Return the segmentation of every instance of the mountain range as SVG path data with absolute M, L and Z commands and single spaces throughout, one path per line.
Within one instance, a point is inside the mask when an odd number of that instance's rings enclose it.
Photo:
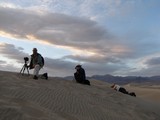
M 126 77 L 120 76 L 115 76 L 107 74 L 105 75 L 94 75 L 90 77 L 87 77 L 87 79 L 92 80 L 99 80 L 104 81 L 110 83 L 112 83 L 123 84 L 121 85 L 125 84 L 134 83 L 143 84 L 144 82 L 150 84 L 160 84 L 160 76 L 143 77 L 141 76 L 124 76 Z M 74 76 L 66 76 L 68 77 L 64 77 L 64 79 L 71 80 L 75 79 L 72 77 Z

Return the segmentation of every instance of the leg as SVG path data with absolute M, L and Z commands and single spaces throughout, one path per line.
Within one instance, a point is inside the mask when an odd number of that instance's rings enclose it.
M 25 67 L 27 70 L 29 76 L 29 68 L 27 64 L 25 64 Z
M 29 69 L 27 65 L 27 70 L 29 76 Z
M 82 82 L 78 74 L 76 73 L 74 73 L 74 77 L 76 80 L 76 82 L 81 83 L 82 83 Z
M 121 92 L 125 94 L 129 94 L 128 93 L 125 88 L 122 88 L 122 87 L 118 90 Z
M 33 70 L 34 79 L 38 79 L 39 72 L 41 68 L 40 65 L 35 65 L 34 72 Z
M 129 95 L 136 97 L 136 94 L 134 92 L 130 92 L 132 93 L 129 93 Z

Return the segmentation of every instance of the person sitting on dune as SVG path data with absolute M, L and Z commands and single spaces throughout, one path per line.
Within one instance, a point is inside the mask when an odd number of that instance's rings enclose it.
M 130 94 L 127 90 L 126 92 L 126 89 L 117 84 L 114 83 L 111 87 L 112 88 L 115 90 L 123 93 L 126 94 L 136 97 L 136 94 L 134 92 L 130 92 Z
M 81 66 L 82 65 L 78 65 L 75 67 L 76 71 L 74 74 L 74 77 L 77 83 L 85 84 L 90 85 L 90 84 L 89 80 L 86 80 L 86 76 L 85 71 Z

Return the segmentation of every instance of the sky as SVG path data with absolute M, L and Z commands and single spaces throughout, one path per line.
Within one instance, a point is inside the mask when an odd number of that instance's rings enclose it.
M 0 70 L 7 71 L 12 71 L 19 72 L 24 64 L 24 57 L 30 57 L 33 48 L 37 48 L 39 53 L 45 58 L 45 65 L 41 71 L 41 73 L 48 72 L 50 76 L 55 76 L 59 77 L 70 76 L 74 74 L 76 65 L 81 64 L 86 71 L 87 76 L 109 74 L 119 76 L 151 76 L 160 75 L 160 13 L 159 15 L 160 7 L 160 0 L 13 0 L 0 0 Z

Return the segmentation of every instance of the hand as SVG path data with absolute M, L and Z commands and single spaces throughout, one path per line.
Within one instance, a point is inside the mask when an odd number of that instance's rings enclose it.
M 33 69 L 35 67 L 30 65 L 29 66 L 28 65 L 29 69 Z

